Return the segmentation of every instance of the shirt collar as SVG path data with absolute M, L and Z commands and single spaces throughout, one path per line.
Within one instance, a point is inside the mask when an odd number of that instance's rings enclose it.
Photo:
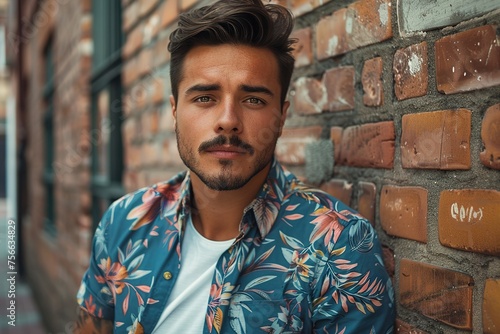
M 279 212 L 283 199 L 286 194 L 287 185 L 290 174 L 279 163 L 275 158 L 273 158 L 269 172 L 265 182 L 262 186 L 256 198 L 245 208 L 242 223 L 239 230 L 245 234 L 255 224 L 260 234 L 262 239 L 265 238 L 273 226 Z M 184 171 L 171 180 L 172 183 L 181 183 L 177 191 L 179 195 L 176 207 L 176 218 L 179 230 L 184 230 L 185 217 L 191 213 L 191 184 L 190 171 Z M 244 219 L 252 212 L 255 219 Z M 163 212 L 164 217 L 169 213 Z

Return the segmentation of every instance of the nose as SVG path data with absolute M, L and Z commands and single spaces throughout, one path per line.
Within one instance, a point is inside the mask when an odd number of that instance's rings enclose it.
M 237 103 L 228 98 L 222 103 L 218 106 L 220 107 L 217 113 L 217 118 L 215 124 L 215 132 L 219 134 L 227 134 L 232 135 L 241 133 L 243 126 L 241 119 L 241 114 Z

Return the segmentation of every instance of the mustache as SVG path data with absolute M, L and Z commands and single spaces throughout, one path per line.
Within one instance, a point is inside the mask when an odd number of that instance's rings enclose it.
M 249 144 L 241 140 L 238 136 L 234 135 L 230 137 L 222 136 L 224 135 L 220 135 L 212 139 L 204 142 L 199 146 L 198 151 L 200 153 L 213 147 L 225 145 L 229 145 L 243 149 L 252 154 L 254 153 L 254 148 Z

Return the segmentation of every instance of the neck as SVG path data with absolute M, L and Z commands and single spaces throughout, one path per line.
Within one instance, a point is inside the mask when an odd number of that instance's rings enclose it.
M 239 189 L 226 191 L 219 191 L 208 188 L 194 173 L 191 173 L 191 180 L 194 208 L 192 217 L 194 226 L 202 236 L 208 239 L 218 241 L 228 240 L 237 237 L 239 233 L 239 227 L 243 214 L 244 209 L 254 200 L 266 179 L 270 168 L 270 164 L 252 178 L 249 182 Z

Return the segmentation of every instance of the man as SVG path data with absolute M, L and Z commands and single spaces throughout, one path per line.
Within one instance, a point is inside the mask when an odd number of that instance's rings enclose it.
M 391 282 L 383 265 L 379 241 L 370 224 L 343 204 L 323 192 L 308 188 L 280 166 L 273 156 L 276 143 L 284 124 L 289 103 L 285 99 L 293 69 L 290 34 L 293 27 L 292 17 L 285 8 L 275 5 L 263 5 L 260 0 L 221 0 L 215 4 L 181 15 L 178 29 L 172 33 L 169 48 L 171 55 L 172 108 L 180 156 L 189 170 L 168 181 L 130 194 L 115 202 L 105 213 L 95 234 L 90 265 L 78 294 L 81 311 L 75 332 L 164 333 L 391 333 L 395 316 Z

